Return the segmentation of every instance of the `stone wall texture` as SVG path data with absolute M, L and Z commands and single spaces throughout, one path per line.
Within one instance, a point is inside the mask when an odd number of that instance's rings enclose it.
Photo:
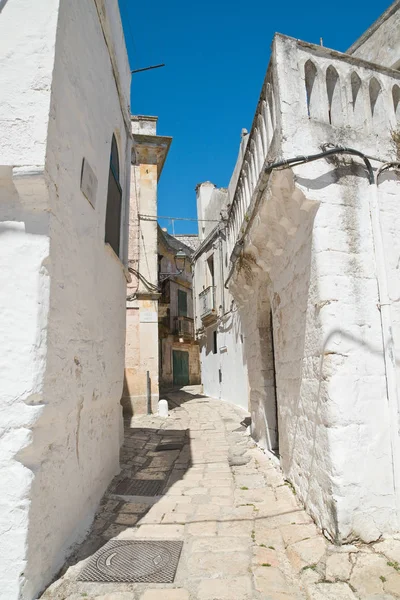
M 7 198 L 0 211 L 8 253 L 1 252 L 2 281 L 1 314 L 6 316 L 7 332 L 0 359 L 6 373 L 6 408 L 1 417 L 3 432 L 1 452 L 0 485 L 2 491 L 0 527 L 1 600 L 33 600 L 64 562 L 73 545 L 85 536 L 98 504 L 113 475 L 118 472 L 120 434 L 122 418 L 120 402 L 123 379 L 126 283 L 123 263 L 104 242 L 108 176 L 112 135 L 116 136 L 119 151 L 121 184 L 125 203 L 129 187 L 130 139 L 127 123 L 130 74 L 116 0 L 98 4 L 84 0 L 61 3 L 47 0 L 39 6 L 22 0 L 6 3 L 1 15 L 0 25 L 8 54 L 2 77 L 0 108 L 6 107 L 8 94 L 22 103 L 2 114 L 12 118 L 3 130 L 0 164 L 13 165 L 14 169 L 1 167 L 1 195 Z M 94 209 L 80 190 L 82 160 L 87 159 L 98 181 Z M 14 85 L 17 75 L 19 88 Z

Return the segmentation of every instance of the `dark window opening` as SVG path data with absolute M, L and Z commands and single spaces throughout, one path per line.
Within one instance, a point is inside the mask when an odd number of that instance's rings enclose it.
M 214 260 L 213 256 L 212 256 L 207 259 L 208 273 L 209 285 L 212 285 L 214 288 L 215 283 L 214 276 Z
M 107 199 L 105 230 L 105 243 L 110 244 L 116 254 L 120 256 L 120 237 L 121 219 L 122 197 L 122 191 L 119 180 L 119 161 L 118 150 L 115 135 L 112 140 L 110 160 Z
M 216 329 L 213 333 L 213 354 L 217 354 L 218 349 L 217 348 L 217 332 Z
M 187 293 L 181 290 L 178 290 L 178 316 L 182 316 L 186 317 L 187 315 Z

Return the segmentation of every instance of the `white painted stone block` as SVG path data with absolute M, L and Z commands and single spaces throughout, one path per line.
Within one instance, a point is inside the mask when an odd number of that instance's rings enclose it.
M 163 399 L 160 399 L 158 403 L 158 414 L 159 416 L 164 418 L 168 417 L 168 404 L 167 400 Z

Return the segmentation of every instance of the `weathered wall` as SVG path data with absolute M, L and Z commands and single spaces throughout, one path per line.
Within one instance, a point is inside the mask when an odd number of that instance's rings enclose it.
M 397 420 L 390 417 L 399 410 L 387 396 L 375 254 L 376 240 L 373 236 L 369 203 L 370 189 L 365 165 L 361 160 L 349 157 L 335 157 L 266 176 L 260 171 L 259 182 L 253 183 L 254 195 L 241 210 L 236 229 L 245 228 L 242 262 L 246 256 L 254 275 L 252 283 L 237 267 L 231 282 L 231 289 L 244 314 L 245 353 L 247 364 L 261 364 L 268 354 L 255 333 L 259 327 L 257 306 L 260 277 L 268 273 L 267 296 L 272 309 L 279 425 L 279 446 L 282 468 L 318 524 L 337 542 L 360 537 L 367 541 L 398 528 L 394 474 L 397 468 L 392 461 L 392 448 L 396 448 Z M 352 147 L 383 158 L 395 157 L 390 131 L 396 119 L 393 93 L 399 77 L 386 69 L 373 68 L 367 63 L 277 35 L 274 44 L 273 63 L 277 131 L 281 134 L 281 147 L 270 160 L 308 155 L 318 152 L 324 145 Z M 385 234 L 392 272 L 398 258 L 398 251 L 389 240 L 394 234 L 388 210 Z M 267 437 L 268 420 L 263 424 L 264 413 L 251 410 L 258 422 L 251 426 Z M 252 400 L 252 373 L 249 369 L 250 396 Z M 248 162 L 261 163 L 256 153 Z M 255 403 L 262 409 L 264 400 L 261 396 Z
M 22 450 L 32 442 L 32 428 L 43 412 L 44 404 L 43 382 L 46 365 L 47 324 L 50 283 L 48 269 L 49 241 L 49 214 L 36 209 L 41 205 L 48 206 L 47 190 L 42 176 L 26 177 L 12 180 L 12 167 L 0 167 L 0 271 L 1 275 L 0 298 L 0 335 L 2 342 L 0 357 L 0 369 L 3 374 L 2 383 L 2 399 L 0 411 L 0 487 L 2 491 L 0 501 L 0 599 L 13 600 L 20 597 L 20 576 L 26 567 L 26 540 L 28 527 L 31 490 L 34 473 L 19 457 Z
M 160 382 L 165 387 L 173 386 L 173 350 L 184 351 L 189 353 L 189 385 L 197 385 L 201 383 L 200 370 L 200 365 L 199 348 L 197 344 L 185 342 L 180 342 L 173 336 L 169 336 L 160 340 L 162 347 L 162 364 L 160 378 Z
M 48 0 L 37 6 L 28 1 L 14 0 L 3 7 L 0 18 L 0 312 L 0 335 L 2 342 L 0 357 L 0 369 L 2 373 L 2 400 L 0 410 L 0 488 L 2 492 L 0 500 L 0 599 L 5 600 L 18 599 L 20 591 L 20 575 L 27 565 L 25 548 L 29 516 L 29 497 L 34 473 L 17 459 L 18 453 L 32 441 L 30 429 L 43 412 L 43 381 L 46 365 L 47 315 L 50 283 L 48 274 L 49 236 L 48 192 L 43 178 L 50 97 L 51 77 L 54 59 L 58 1 Z
M 208 327 L 200 339 L 200 352 L 202 381 L 204 393 L 212 397 L 236 404 L 246 410 L 249 409 L 248 395 L 247 368 L 243 353 L 243 346 L 244 342 L 242 325 L 239 313 L 235 311 L 226 315 L 217 326 Z M 217 329 L 217 353 L 213 354 L 213 333 Z
M 132 279 L 127 288 L 127 310 L 126 314 L 127 326 L 125 369 L 125 379 L 122 400 L 125 413 L 133 415 L 147 413 L 147 370 L 150 378 L 151 411 L 156 412 L 159 398 L 158 291 L 157 252 L 157 220 L 140 218 L 139 214 L 157 216 L 157 185 L 161 167 L 158 160 L 158 153 L 161 147 L 160 139 L 156 134 L 157 117 L 139 116 L 132 116 L 132 131 L 134 138 L 131 175 L 130 196 L 128 265 L 132 270 Z
M 101 10 L 103 22 L 114 37 L 113 43 L 118 51 L 114 58 L 114 74 L 95 2 L 73 0 L 60 5 L 56 30 L 56 4 L 48 1 L 39 8 L 28 2 L 8 2 L 2 12 L 0 23 L 16 37 L 15 63 L 9 59 L 9 67 L 17 69 L 19 89 L 12 93 L 27 106 L 22 114 L 17 107 L 16 129 L 8 140 L 12 165 L 43 165 L 46 148 L 45 173 L 24 178 L 14 169 L 14 187 L 7 183 L 12 226 L 7 226 L 10 278 L 16 285 L 14 294 L 6 296 L 7 312 L 14 319 L 13 336 L 8 336 L 8 356 L 11 377 L 14 368 L 18 373 L 9 394 L 7 450 L 2 453 L 5 480 L 0 486 L 14 492 L 0 518 L 8 523 L 9 534 L 2 538 L 1 558 L 11 562 L 2 569 L 1 598 L 32 600 L 62 564 L 72 545 L 85 535 L 101 497 L 118 467 L 121 414 L 119 401 L 122 389 L 125 322 L 125 278 L 123 264 L 104 243 L 104 231 L 111 139 L 114 132 L 119 145 L 121 185 L 126 196 L 129 169 L 130 143 L 124 122 L 129 111 L 127 103 L 121 110 L 120 98 L 129 98 L 129 71 L 117 2 L 109 0 Z M 82 160 L 85 156 L 99 181 L 94 209 L 80 191 Z M 21 272 L 21 263 L 23 267 L 22 290 L 18 293 L 17 274 Z M 15 41 L 8 39 L 8 53 Z M 8 119 L 14 113 L 8 105 Z M 14 12 L 19 6 L 23 14 Z M 120 85 L 117 92 L 115 76 Z
M 349 49 L 347 53 L 370 62 L 398 69 L 400 68 L 400 41 L 398 33 L 400 26 L 400 2 L 396 0 L 387 10 Z
M 229 291 L 224 286 L 228 273 L 227 249 L 225 235 L 225 231 L 214 236 L 210 243 L 204 246 L 194 262 L 193 279 L 194 283 L 195 329 L 198 333 L 198 339 L 200 348 L 201 378 L 205 394 L 236 404 L 248 411 L 249 406 L 248 397 L 247 368 L 243 353 L 244 340 L 241 315 L 232 301 L 232 297 Z M 201 303 L 198 295 L 211 284 L 206 261 L 212 254 L 214 263 L 215 305 L 216 314 L 214 323 L 204 326 L 201 317 Z M 213 194 L 213 201 L 223 201 L 226 205 L 227 195 L 224 190 L 218 194 Z M 213 353 L 214 343 L 213 339 L 214 331 L 217 331 L 217 354 Z M 206 188 L 211 184 L 207 183 L 201 185 L 197 191 L 199 197 Z

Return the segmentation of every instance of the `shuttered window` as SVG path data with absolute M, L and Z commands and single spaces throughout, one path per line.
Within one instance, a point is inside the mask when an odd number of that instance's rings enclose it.
M 113 134 L 110 159 L 108 186 L 105 231 L 105 242 L 110 244 L 116 254 L 119 256 L 120 252 L 120 237 L 121 219 L 122 197 L 122 191 L 119 180 L 119 159 L 117 143 Z
M 187 316 L 187 293 L 181 290 L 178 290 L 178 316 Z

